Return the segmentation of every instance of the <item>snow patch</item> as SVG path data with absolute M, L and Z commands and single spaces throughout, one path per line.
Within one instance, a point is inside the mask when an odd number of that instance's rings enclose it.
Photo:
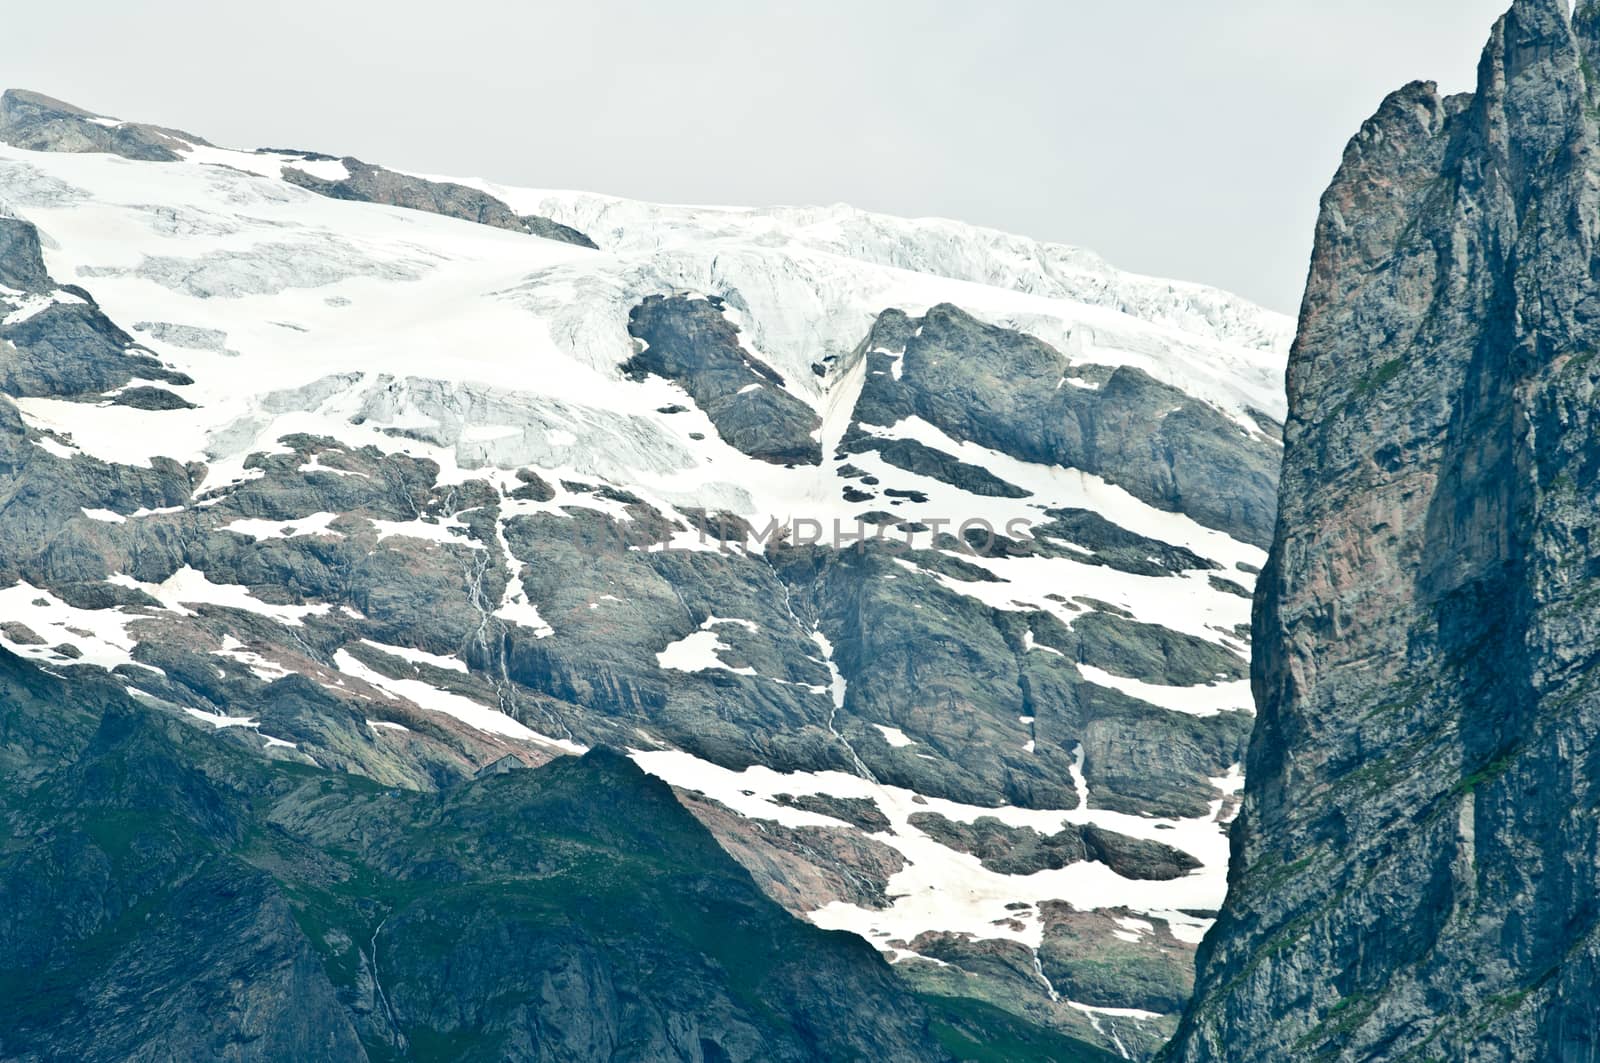
M 303 626 L 304 617 L 327 614 L 332 607 L 324 603 L 308 605 L 275 605 L 263 602 L 253 596 L 248 588 L 242 585 L 212 583 L 205 574 L 187 565 L 159 584 L 141 582 L 126 574 L 115 574 L 107 582 L 140 590 L 159 600 L 166 609 L 188 617 L 196 614 L 185 605 L 211 605 L 250 612 L 268 617 L 288 626 Z
M 331 531 L 329 526 L 341 515 L 329 512 L 317 512 L 306 517 L 285 521 L 275 521 L 253 518 L 237 519 L 219 529 L 225 531 L 247 536 L 255 540 L 276 539 L 316 535 L 342 537 L 340 532 Z
M 456 656 L 439 655 L 411 647 L 396 646 L 378 642 L 368 639 L 361 639 L 362 644 L 384 653 L 401 658 L 415 664 L 426 664 L 436 668 L 455 671 L 465 674 L 469 671 L 467 665 Z
M 707 618 L 697 630 L 670 644 L 656 654 L 659 668 L 692 673 L 707 670 L 725 670 L 739 675 L 756 676 L 756 669 L 749 667 L 732 667 L 721 660 L 719 653 L 733 649 L 718 637 L 714 630 L 716 626 L 724 624 L 748 625 L 750 630 L 756 630 L 755 625 L 749 621 L 723 619 L 712 616 Z
M 534 731 L 507 715 L 464 696 L 445 691 L 419 680 L 389 678 L 363 664 L 347 651 L 342 649 L 335 651 L 334 662 L 339 671 L 386 693 L 424 709 L 448 715 L 480 731 L 548 746 L 570 753 L 580 754 L 586 751 L 584 747 L 570 741 L 550 738 Z
M 228 658 L 243 664 L 259 679 L 270 682 L 291 674 L 290 670 L 278 663 L 246 649 L 242 643 L 231 635 L 224 635 L 220 650 L 213 651 L 213 655 Z
M 1075 665 L 1085 680 L 1097 685 L 1114 689 L 1133 697 L 1169 710 L 1195 716 L 1210 716 L 1226 711 L 1253 711 L 1253 700 L 1249 679 L 1227 682 L 1189 686 L 1174 686 L 1152 683 L 1116 675 L 1091 665 L 1079 662 Z
M 837 901 L 808 914 L 811 921 L 826 928 L 850 930 L 887 950 L 891 941 L 909 941 L 928 930 L 970 934 L 977 939 L 1006 938 L 1037 949 L 1044 931 L 1036 913 L 1016 913 L 1005 906 L 1020 899 L 1060 898 L 1083 910 L 1124 906 L 1144 917 L 1164 919 L 1181 940 L 1199 939 L 1211 923 L 1186 912 L 1219 908 L 1227 889 L 1228 838 L 1216 818 L 1224 801 L 1217 799 L 1208 815 L 1187 819 L 1148 818 L 1099 809 L 1043 810 L 965 805 L 840 772 L 781 773 L 759 766 L 733 772 L 678 750 L 634 750 L 630 756 L 645 770 L 680 788 L 698 790 L 750 818 L 774 820 L 786 826 L 838 826 L 830 817 L 775 803 L 776 795 L 813 793 L 870 800 L 889 818 L 892 831 L 872 835 L 905 855 L 908 865 L 890 879 L 886 892 L 894 900 L 889 908 L 876 911 Z M 976 857 L 951 850 L 909 824 L 911 815 L 931 811 L 965 824 L 990 815 L 1010 825 L 1052 834 L 1069 824 L 1093 824 L 1134 837 L 1158 841 L 1184 850 L 1202 861 L 1202 868 L 1181 878 L 1161 882 L 1124 879 L 1106 865 L 1087 861 L 1028 875 L 1004 875 L 985 869 Z
M 880 731 L 890 746 L 897 748 L 903 748 L 915 744 L 914 740 L 905 734 L 901 729 L 881 724 L 873 724 Z
M 54 666 L 90 665 L 112 670 L 120 665 L 133 665 L 161 674 L 160 670 L 133 660 L 132 653 L 137 643 L 127 627 L 145 617 L 116 609 L 84 610 L 69 605 L 51 593 L 24 581 L 0 590 L 0 619 L 22 624 L 43 640 L 43 644 L 32 644 L 0 631 L 0 644 L 16 655 Z M 56 655 L 54 647 L 63 644 L 72 645 L 81 654 L 75 658 Z

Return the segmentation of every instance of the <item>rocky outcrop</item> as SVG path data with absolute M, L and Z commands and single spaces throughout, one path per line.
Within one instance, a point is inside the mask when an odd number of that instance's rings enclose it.
M 0 857 L 0 883 L 14 902 L 0 922 L 0 981 L 6 988 L 0 1050 L 12 1058 L 142 1058 L 157 1045 L 177 1056 L 261 1060 L 308 1054 L 345 1059 L 365 1058 L 353 1023 L 338 1005 L 336 991 L 278 884 L 237 855 L 246 834 L 239 812 L 243 794 L 227 782 L 218 783 L 179 750 L 187 727 L 144 717 L 114 686 L 37 681 L 33 692 L 59 704 L 86 695 L 111 709 L 97 728 L 91 714 L 50 729 L 68 740 L 34 761 L 40 777 L 6 777 L 7 829 L 31 838 Z M 31 697 L 9 723 L 12 740 L 50 737 Z M 26 683 L 19 661 L 0 650 L 0 672 L 13 684 Z
M 38 232 L 33 224 L 0 212 L 0 284 L 24 294 L 36 294 L 48 291 L 54 287 L 44 264 Z
M 1600 210 L 1600 6 L 1556 0 L 1518 0 L 1492 30 L 1473 95 L 1440 97 L 1432 84 L 1413 83 L 1390 96 L 1350 143 L 1323 204 L 1297 341 L 1289 363 L 1289 412 L 1278 531 L 1258 590 L 1253 678 L 1260 716 L 1251 743 L 1227 904 L 1199 954 L 1197 993 L 1169 1054 L 1173 1060 L 1579 1060 L 1600 1044 L 1600 846 L 1593 828 L 1600 708 L 1594 599 L 1600 552 L 1597 482 L 1600 307 L 1595 288 Z
M 69 152 L 105 152 L 140 161 L 177 161 L 182 149 L 205 141 L 191 134 L 146 124 L 121 122 L 29 90 L 9 89 L 0 95 L 0 142 L 29 150 Z
M 927 835 L 956 850 L 977 856 L 986 868 L 1004 874 L 1029 875 L 1046 869 L 1058 869 L 1083 860 L 1093 860 L 1106 864 L 1122 877 L 1138 880 L 1166 880 L 1180 877 L 1201 866 L 1200 862 L 1180 850 L 1151 841 L 1132 838 L 1094 825 L 1072 827 L 1048 836 L 1028 827 L 1012 827 L 993 817 L 980 817 L 971 823 L 956 822 L 938 813 L 913 813 L 909 822 Z
M 1030 530 L 1034 538 L 1059 539 L 1081 548 L 1076 556 L 1087 563 L 1105 565 L 1120 571 L 1138 575 L 1179 574 L 1186 571 L 1215 569 L 1221 566 L 1189 550 L 1129 531 L 1090 510 L 1062 508 L 1045 511 L 1050 521 L 1033 525 Z M 1091 552 L 1088 558 L 1081 557 L 1083 548 Z
M 1040 967 L 1060 993 L 1092 1006 L 1131 1006 L 1141 1011 L 1163 1014 L 1179 1010 L 1188 998 L 1193 985 L 1192 948 L 1174 937 L 1166 921 L 1115 908 L 1081 912 L 1064 903 L 1048 902 L 1041 907 L 1047 929 L 1039 950 Z M 1149 1041 L 1149 1023 L 1125 1025 L 1124 1033 L 1142 1033 L 1141 1041 Z
M 575 228 L 543 216 L 542 215 L 519 215 L 520 220 L 531 235 L 567 243 L 596 251 L 599 247 L 588 235 Z
M 862 798 L 842 798 L 819 794 L 806 794 L 802 795 L 778 794 L 775 799 L 778 804 L 810 811 L 845 821 L 865 832 L 892 831 L 890 822 L 873 801 Z
M 112 322 L 80 287 L 60 285 L 49 276 L 43 261 L 38 232 L 33 223 L 0 215 L 0 284 L 13 292 L 0 291 L 0 392 L 14 396 L 90 398 L 127 385 L 136 378 L 181 385 L 193 382 L 189 377 L 170 369 Z M 134 391 L 127 401 L 147 409 L 171 408 L 184 401 L 166 390 L 146 386 Z
M 1153 506 L 1182 513 L 1242 540 L 1264 546 L 1270 539 L 1279 448 L 1260 429 L 1252 432 L 1181 391 L 1131 367 L 1118 367 L 1101 383 L 1085 382 L 1063 354 L 1027 334 L 986 324 L 954 306 L 941 303 L 916 320 L 897 310 L 881 314 L 865 344 L 868 374 L 856 409 L 858 426 L 892 427 L 907 416 L 918 416 L 957 441 L 969 441 L 1025 461 L 1077 468 L 1103 477 Z M 845 448 L 876 449 L 883 444 L 851 433 Z
M 680 385 L 702 408 L 724 440 L 744 453 L 775 464 L 820 464 L 823 455 L 816 435 L 822 424 L 815 411 L 785 389 L 785 379 L 740 343 L 737 327 L 725 317 L 721 299 L 651 296 L 631 312 L 628 333 L 643 343 L 643 349 L 622 367 L 624 372 L 641 378 L 652 373 Z
M 501 200 L 483 191 L 453 182 L 431 180 L 397 172 L 347 156 L 340 161 L 347 173 L 346 177 L 334 180 L 316 176 L 292 165 L 283 167 L 284 180 L 332 198 L 383 204 L 423 211 L 595 249 L 597 245 L 582 232 L 539 215 L 519 215 Z M 316 156 L 313 161 L 332 161 L 331 157 Z
M 350 157 L 339 159 L 312 151 L 262 151 L 288 161 L 282 172 L 283 180 L 329 197 L 415 209 L 595 249 L 595 243 L 581 231 L 539 214 L 519 215 L 502 200 L 478 189 L 448 181 L 436 181 L 400 173 Z M 35 151 L 108 153 L 139 161 L 174 162 L 195 146 L 210 146 L 206 140 L 186 132 L 104 116 L 29 90 L 11 89 L 0 95 L 0 143 Z M 338 179 L 323 178 L 296 166 L 296 162 L 341 163 L 347 175 Z
M 1043 835 L 1031 828 L 1009 826 L 994 817 L 981 817 L 971 823 L 960 823 L 938 813 L 924 812 L 911 815 L 910 823 L 919 830 L 950 848 L 977 856 L 985 868 L 1003 874 L 1027 875 L 1049 869 L 1058 869 L 1087 858 L 1083 837 L 1077 829 L 1064 830 L 1053 835 Z
M 933 447 L 910 439 L 882 439 L 868 436 L 852 440 L 844 449 L 847 453 L 875 452 L 881 454 L 885 461 L 898 468 L 930 477 L 976 495 L 1015 498 L 1029 497 L 1029 492 L 1005 481 L 982 467 L 962 461 Z

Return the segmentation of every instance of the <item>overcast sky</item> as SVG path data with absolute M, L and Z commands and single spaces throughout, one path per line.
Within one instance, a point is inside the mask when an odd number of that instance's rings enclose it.
M 509 184 L 579 188 L 663 201 L 742 204 L 846 202 L 895 214 L 947 216 L 1094 249 L 1123 268 L 1221 285 L 1287 313 L 1297 310 L 1318 199 L 1348 138 L 1388 91 L 1414 78 L 1436 79 L 1446 91 L 1469 90 L 1480 47 L 1507 0 L 996 0 L 981 3 L 950 0 L 632 0 L 228 2 L 217 0 L 80 0 L 8 5 L 0 34 L 0 74 L 8 85 L 35 89 L 105 113 L 189 129 L 221 145 L 313 148 L 413 170 L 489 177 Z

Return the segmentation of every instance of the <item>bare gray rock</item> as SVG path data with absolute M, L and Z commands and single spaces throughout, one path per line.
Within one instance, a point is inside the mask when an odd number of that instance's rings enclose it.
M 1279 449 L 1269 438 L 1249 432 L 1210 406 L 1129 366 L 1117 368 L 1094 390 L 1061 385 L 1072 368 L 1064 355 L 1030 335 L 984 324 L 953 305 L 939 305 L 917 320 L 895 309 L 882 314 L 862 346 L 868 362 L 866 381 L 855 412 L 859 424 L 888 428 L 908 416 L 920 416 L 955 439 L 970 441 L 1027 461 L 1077 468 L 1103 477 L 1153 506 L 1187 515 L 1242 540 L 1265 546 L 1271 539 Z M 845 438 L 846 447 L 878 448 L 853 433 Z
M 1028 827 L 1012 827 L 993 817 L 980 817 L 971 823 L 956 822 L 938 813 L 913 813 L 909 822 L 930 837 L 951 848 L 977 856 L 986 868 L 999 874 L 1030 875 L 1043 870 L 1058 869 L 1083 860 L 1103 862 L 1123 877 L 1138 880 L 1164 880 L 1178 878 L 1201 866 L 1200 862 L 1181 850 L 1155 842 L 1133 838 L 1096 826 L 1069 827 L 1048 836 Z
M 0 95 L 0 141 L 27 150 L 67 152 L 102 152 L 142 161 L 177 161 L 180 150 L 194 144 L 207 144 L 204 140 L 187 133 L 138 123 L 124 123 L 29 90 L 9 89 Z
M 55 288 L 44 265 L 38 233 L 35 225 L 0 212 L 0 285 L 27 293 L 40 293 Z
M 1600 336 L 1595 219 L 1600 216 L 1600 6 L 1561 0 L 1518 0 L 1492 30 L 1473 94 L 1441 97 L 1433 84 L 1413 83 L 1389 96 L 1350 142 L 1323 206 L 1291 365 L 1279 526 L 1258 590 L 1252 675 L 1260 716 L 1251 742 L 1227 905 L 1199 952 L 1196 994 L 1168 1055 L 1183 1062 L 1303 1059 L 1583 1060 L 1600 1044 L 1600 844 L 1594 831 L 1596 736 L 1600 731 L 1594 579 L 1600 568 L 1600 422 L 1596 418 Z
M 746 454 L 776 464 L 821 464 L 822 454 L 816 436 L 822 422 L 813 410 L 786 390 L 783 377 L 739 343 L 736 327 L 723 316 L 721 299 L 651 296 L 630 312 L 629 333 L 643 343 L 643 349 L 621 367 L 623 372 L 640 378 L 652 374 L 680 383 L 707 415 L 725 441 Z
M 452 182 L 430 180 L 396 172 L 349 157 L 340 160 L 349 176 L 335 181 L 317 177 L 291 165 L 283 168 L 283 179 L 328 197 L 389 205 L 428 212 L 563 242 L 595 250 L 594 241 L 578 230 L 540 215 L 518 215 L 501 200 L 480 190 Z

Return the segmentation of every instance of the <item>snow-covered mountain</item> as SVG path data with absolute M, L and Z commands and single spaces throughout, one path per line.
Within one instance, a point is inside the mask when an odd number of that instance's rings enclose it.
M 109 670 L 131 695 L 275 762 L 307 764 L 428 791 L 509 757 L 529 764 L 609 745 L 668 783 L 773 898 L 814 923 L 867 937 L 919 991 L 979 1000 L 1128 1056 L 1154 1049 L 1189 990 L 1191 953 L 1225 894 L 1226 833 L 1249 724 L 1248 595 L 1271 534 L 1288 320 L 1214 289 L 1123 274 L 1088 252 L 950 222 L 826 208 L 675 207 L 421 175 L 300 151 L 238 151 L 13 91 L 0 109 L 0 538 L 0 647 L 57 676 Z

